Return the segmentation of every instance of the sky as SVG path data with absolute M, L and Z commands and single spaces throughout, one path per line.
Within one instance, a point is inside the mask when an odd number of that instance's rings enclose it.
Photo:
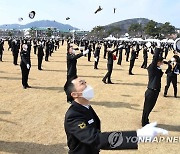
M 82 30 L 91 30 L 93 27 L 101 25 L 102 26 L 115 22 L 127 19 L 136 18 L 146 18 L 157 21 L 162 23 L 169 22 L 175 27 L 180 28 L 180 0 L 120 0 L 0 0 L 0 25 L 5 24 L 26 24 L 38 20 L 54 20 L 61 23 L 65 24 L 69 24 Z M 36 15 L 34 19 L 29 19 L 28 15 L 30 11 L 35 11 Z M 100 13 L 94 14 L 95 10 L 100 6 L 104 9 Z M 24 20 L 21 22 L 17 21 L 21 16 Z M 113 13 L 113 8 L 116 8 L 116 14 Z M 66 17 L 72 18 L 66 22 Z

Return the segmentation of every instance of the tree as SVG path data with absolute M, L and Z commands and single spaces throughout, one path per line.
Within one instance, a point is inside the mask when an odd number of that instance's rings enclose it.
M 31 37 L 35 37 L 36 35 L 36 28 L 35 27 L 31 27 L 29 31 L 29 33 Z
M 148 22 L 144 28 L 146 34 L 147 34 L 154 37 L 157 36 L 159 36 L 160 32 L 160 27 L 158 27 L 157 22 L 156 22 L 152 20 Z
M 169 24 L 171 23 L 167 22 L 160 27 L 161 29 L 161 34 L 165 35 L 166 37 L 168 34 L 172 34 L 175 33 L 175 27 Z
M 9 37 L 13 36 L 13 33 L 11 31 L 8 31 L 8 36 L 11 36 Z
M 143 25 L 138 23 L 134 23 L 132 24 L 131 24 L 128 30 L 130 32 L 141 32 L 143 30 L 142 26 Z
M 104 27 L 102 26 L 97 26 L 93 28 L 92 32 L 94 32 L 103 31 L 104 29 Z
M 48 28 L 47 31 L 47 37 L 51 37 L 53 33 L 53 32 L 51 28 Z
M 115 35 L 119 33 L 120 33 L 121 29 L 119 28 L 121 27 L 111 26 L 107 32 L 109 36 L 111 33 L 111 35 Z

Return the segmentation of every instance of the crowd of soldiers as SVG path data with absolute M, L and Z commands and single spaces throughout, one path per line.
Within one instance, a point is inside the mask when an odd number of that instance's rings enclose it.
M 156 46 L 156 42 L 151 42 L 150 46 L 147 42 L 129 41 L 116 41 L 94 40 L 90 40 L 86 39 L 76 40 L 78 39 L 71 40 L 70 37 L 67 41 L 68 45 L 73 43 L 78 47 L 81 52 L 88 50 L 88 53 L 84 55 L 90 63 L 93 57 L 94 64 L 94 69 L 98 69 L 98 66 L 101 52 L 102 58 L 107 59 L 107 68 L 108 72 L 107 73 L 102 80 L 106 84 L 114 84 L 111 80 L 111 75 L 113 70 L 113 66 L 116 59 L 117 59 L 117 65 L 122 65 L 123 55 L 127 63 L 129 63 L 129 69 L 128 71 L 129 75 L 134 75 L 133 70 L 134 65 L 139 56 L 139 53 L 142 49 L 143 55 L 143 62 L 141 68 L 147 69 L 148 64 L 148 60 L 149 54 L 155 55 L 154 54 Z M 41 38 L 37 39 L 17 38 L 10 38 L 8 41 L 8 50 L 12 50 L 13 60 L 13 64 L 17 66 L 18 56 L 20 51 L 22 51 L 22 45 L 27 43 L 27 50 L 30 58 L 32 49 L 33 53 L 37 55 L 38 63 L 38 70 L 42 70 L 42 64 L 44 55 L 45 57 L 45 61 L 49 61 L 49 56 L 52 56 L 53 52 L 60 48 L 60 43 L 60 39 L 49 39 Z M 177 55 L 173 49 L 173 44 L 169 43 L 161 43 L 160 57 L 167 58 L 169 51 L 173 51 L 175 55 Z M 167 91 L 170 83 L 168 82 L 173 82 L 173 87 L 174 85 L 175 92 L 174 96 L 177 96 L 177 83 L 173 79 L 168 81 L 164 95 L 165 96 L 167 95 Z M 0 61 L 3 61 L 4 41 L 0 38 Z M 177 61 L 176 66 L 172 66 L 174 68 L 179 68 L 179 60 L 178 56 L 175 56 Z M 165 62 L 170 68 L 171 64 L 175 64 L 171 60 Z M 63 46 L 64 42 L 64 39 L 61 41 Z M 102 52 L 102 46 L 104 47 Z M 172 70 L 171 74 L 174 71 Z M 176 73 L 175 78 L 175 79 L 177 75 Z M 166 71 L 166 73 L 168 72 L 170 71 Z
M 133 76 L 133 69 L 135 61 L 139 59 L 139 52 L 142 51 L 143 53 L 143 62 L 140 68 L 147 69 L 148 75 L 149 80 L 147 85 L 147 89 L 145 93 L 145 98 L 143 111 L 142 116 L 142 126 L 145 126 L 150 123 L 148 118 L 150 113 L 153 109 L 155 105 L 160 92 L 161 86 L 161 79 L 163 75 L 163 72 L 161 68 L 162 64 L 167 64 L 167 69 L 165 73 L 167 74 L 167 83 L 164 90 L 164 97 L 168 96 L 167 95 L 170 84 L 172 82 L 174 90 L 174 97 L 177 97 L 177 75 L 179 75 L 180 69 L 180 59 L 177 52 L 173 48 L 173 44 L 168 43 L 154 42 L 149 43 L 145 42 L 129 41 L 117 41 L 91 40 L 85 39 L 79 40 L 75 40 L 67 39 L 67 81 L 64 87 L 65 91 L 67 95 L 67 101 L 75 105 L 74 99 L 80 97 L 77 95 L 70 95 L 70 90 L 73 83 L 69 83 L 73 77 L 77 76 L 77 60 L 81 57 L 87 57 L 87 61 L 91 63 L 93 57 L 94 64 L 93 66 L 95 70 L 98 70 L 98 66 L 100 58 L 101 53 L 103 58 L 103 59 L 107 59 L 107 72 L 102 81 L 105 84 L 114 84 L 111 80 L 111 76 L 113 69 L 114 62 L 117 60 L 117 65 L 122 65 L 123 55 L 127 63 L 129 63 L 129 67 L 128 74 Z M 60 40 L 54 39 L 25 39 L 27 38 L 19 39 L 16 38 L 8 40 L 8 50 L 12 50 L 13 60 L 13 64 L 18 66 L 18 56 L 20 51 L 21 61 L 20 65 L 22 74 L 22 84 L 24 89 L 31 88 L 31 87 L 28 83 L 28 76 L 30 71 L 31 65 L 31 53 L 32 49 L 37 56 L 38 62 L 38 70 L 42 70 L 42 63 L 44 55 L 45 57 L 45 61 L 49 61 L 49 57 L 60 47 Z M 85 88 L 83 92 L 83 97 L 88 100 L 92 97 L 92 88 L 87 89 Z M 3 54 L 4 48 L 4 42 L 1 38 L 0 43 L 0 61 L 2 61 Z M 152 54 L 153 58 L 148 67 L 148 60 L 149 54 Z M 173 52 L 173 57 L 168 60 L 167 57 L 169 52 Z M 64 45 L 64 39 L 61 44 Z M 79 80 L 77 77 L 73 80 Z M 79 53 L 75 52 L 79 49 Z M 74 47 L 75 44 L 78 47 Z M 102 54 L 102 48 L 104 49 Z M 80 128 L 84 127 L 80 125 Z M 85 85 L 85 82 L 82 83 Z
M 161 89 L 161 79 L 163 75 L 162 67 L 163 63 L 168 65 L 166 72 L 167 76 L 167 82 L 164 91 L 164 97 L 166 97 L 171 81 L 174 89 L 174 97 L 177 98 L 177 75 L 179 75 L 180 69 L 180 59 L 177 51 L 173 50 L 173 44 L 163 43 L 159 41 L 150 43 L 145 42 L 125 41 L 96 41 L 80 40 L 82 41 L 75 40 L 73 43 L 80 47 L 74 49 L 70 41 L 68 45 L 67 56 L 67 81 L 77 75 L 77 70 L 76 66 L 78 58 L 88 55 L 88 61 L 91 61 L 91 51 L 94 55 L 94 69 L 98 69 L 98 64 L 100 56 L 101 47 L 104 45 L 104 50 L 103 57 L 105 60 L 107 56 L 107 72 L 103 79 L 102 78 L 103 83 L 108 84 L 115 84 L 111 80 L 111 76 L 113 69 L 114 62 L 118 55 L 118 60 L 117 64 L 120 65 L 122 64 L 123 49 L 125 50 L 126 62 L 129 62 L 129 75 L 134 75 L 132 72 L 135 62 L 135 60 L 139 58 L 139 53 L 142 49 L 143 53 L 143 58 L 144 60 L 141 66 L 142 69 L 147 69 L 148 73 L 148 78 L 149 80 L 147 85 L 147 89 L 145 93 L 145 97 L 143 113 L 142 118 L 142 127 L 149 123 L 149 119 L 148 118 L 150 113 L 155 105 Z M 148 53 L 153 55 L 153 60 L 148 67 Z M 169 51 L 173 51 L 174 55 L 170 60 L 164 60 L 167 58 Z M 68 98 L 67 96 L 67 102 L 73 102 L 72 97 Z M 76 54 L 75 50 L 79 50 L 78 49 L 82 52 L 80 54 Z

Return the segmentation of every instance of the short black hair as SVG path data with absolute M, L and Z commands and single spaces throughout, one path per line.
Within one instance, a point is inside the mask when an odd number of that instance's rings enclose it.
M 164 58 L 163 57 L 159 57 L 158 60 L 158 62 L 163 62 Z
M 178 63 L 179 60 L 179 56 L 177 55 L 172 56 L 175 58 Z
M 74 84 L 71 82 L 75 79 L 79 77 L 77 76 L 78 75 L 74 76 L 68 79 L 67 80 L 64 86 L 64 90 L 67 96 L 67 100 L 68 102 L 72 102 L 74 100 L 72 96 L 71 95 L 71 94 L 74 90 Z

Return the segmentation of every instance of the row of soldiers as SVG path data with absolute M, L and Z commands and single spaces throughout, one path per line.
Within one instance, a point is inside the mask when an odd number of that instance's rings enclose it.
M 103 46 L 104 46 L 104 50 L 103 57 L 105 60 L 108 55 L 107 49 L 112 47 L 116 48 L 121 45 L 123 45 L 121 49 L 116 50 L 116 51 L 113 55 L 113 56 L 115 60 L 118 56 L 117 64 L 120 65 L 122 64 L 123 50 L 125 50 L 126 62 L 129 62 L 130 59 L 129 75 L 134 75 L 132 72 L 132 70 L 134 66 L 135 60 L 138 59 L 139 53 L 140 50 L 143 49 L 143 58 L 144 60 L 141 66 L 141 68 L 147 69 L 148 59 L 148 53 L 154 54 L 155 44 L 156 43 L 152 43 L 151 46 L 147 47 L 144 42 L 138 42 L 112 41 L 99 41 L 79 40 L 75 40 L 74 42 L 77 46 L 84 47 L 85 50 L 89 49 L 88 57 L 88 61 L 91 61 L 91 56 L 93 51 L 95 63 L 94 64 L 94 69 L 98 69 L 98 64 L 100 56 L 100 51 L 102 47 Z M 173 47 L 172 44 L 164 43 L 162 43 L 161 57 L 167 58 L 169 51 L 171 51 Z M 108 63 L 112 63 L 112 61 Z
M 147 69 L 148 65 L 148 56 L 150 53 L 153 57 L 154 55 L 156 46 L 157 46 L 156 42 L 153 42 L 149 44 L 145 42 L 141 42 L 119 41 L 103 41 L 83 40 L 74 40 L 74 42 L 70 42 L 79 46 L 79 50 L 82 52 L 88 50 L 87 57 L 88 55 L 88 61 L 91 61 L 91 56 L 93 52 L 94 62 L 94 69 L 98 69 L 98 65 L 100 57 L 102 46 L 104 46 L 104 51 L 102 55 L 105 60 L 107 57 L 107 69 L 108 71 L 102 80 L 105 84 L 114 84 L 111 80 L 111 76 L 113 69 L 114 62 L 117 58 L 117 64 L 120 65 L 122 64 L 123 55 L 123 51 L 125 51 L 126 61 L 127 62 L 129 62 L 129 75 L 134 75 L 132 71 L 136 60 L 139 56 L 139 53 L 142 49 L 143 55 L 143 62 L 141 66 L 141 68 Z M 167 84 L 164 92 L 164 96 L 166 96 L 169 87 L 171 82 L 173 83 L 174 91 L 174 96 L 177 97 L 177 75 L 180 69 L 179 65 L 180 63 L 178 55 L 177 56 L 174 50 L 174 56 L 171 60 L 167 61 L 164 60 L 164 63 L 168 65 L 168 68 L 166 72 L 167 76 Z M 159 57 L 162 57 L 163 59 L 167 59 L 168 53 L 173 50 L 173 44 L 165 43 L 161 43 L 161 49 L 160 47 Z M 82 55 L 78 57 L 79 59 Z M 74 76 L 75 74 L 71 75 Z M 172 69 L 169 68 L 172 67 Z
M 52 56 L 52 53 L 58 49 L 59 49 L 60 45 L 60 40 L 52 39 L 29 39 L 24 38 L 18 39 L 20 38 L 15 38 L 13 39 L 9 39 L 8 42 L 8 46 L 9 44 L 8 50 L 10 50 L 12 51 L 13 59 L 13 63 L 14 65 L 18 65 L 17 60 L 18 62 L 18 57 L 20 54 L 21 60 L 20 65 L 22 76 L 22 85 L 24 89 L 31 88 L 28 83 L 28 78 L 31 66 L 31 51 L 34 50 L 34 54 L 37 55 L 38 63 L 38 70 L 42 70 L 42 63 L 44 55 L 45 57 L 45 61 L 49 61 L 49 56 Z M 1 56 L 0 57 L 1 58 L 0 60 L 2 61 L 2 57 L 4 49 L 4 41 L 0 40 L 0 52 L 2 48 Z M 62 46 L 64 43 L 64 41 L 62 41 Z
M 38 61 L 38 69 L 41 70 L 42 70 L 41 65 L 42 67 L 42 62 L 44 55 L 45 57 L 45 61 L 49 61 L 49 56 L 52 56 L 52 53 L 58 49 L 59 49 L 60 45 L 60 40 L 58 39 L 24 39 L 15 38 L 13 39 L 9 39 L 8 42 L 8 50 L 10 50 L 12 51 L 13 59 L 13 63 L 14 65 L 18 65 L 17 60 L 18 62 L 18 56 L 20 51 L 22 51 L 22 46 L 23 44 L 27 44 L 28 47 L 27 50 L 30 56 L 32 49 L 33 51 L 33 53 L 37 55 Z M 2 60 L 3 52 L 0 50 L 1 56 L 1 62 Z M 0 44 L 0 48 L 1 50 L 1 46 L 3 48 L 4 43 L 1 45 Z M 64 42 L 63 43 L 64 45 Z

